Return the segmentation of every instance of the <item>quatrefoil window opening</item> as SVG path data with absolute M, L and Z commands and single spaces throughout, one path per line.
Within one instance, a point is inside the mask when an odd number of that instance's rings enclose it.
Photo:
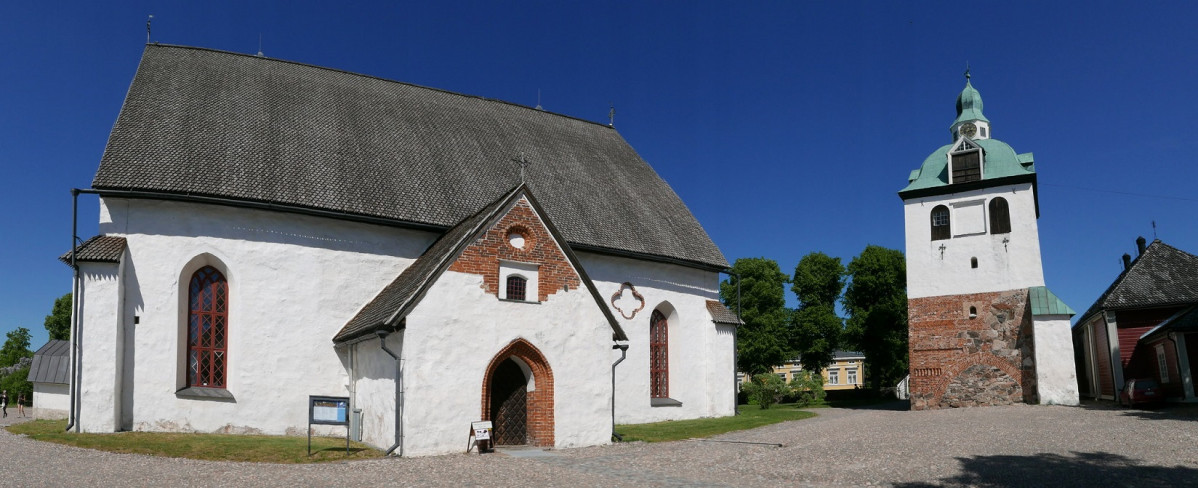
M 638 312 L 644 308 L 645 302 L 643 296 L 639 294 L 631 283 L 625 281 L 617 292 L 612 295 L 610 301 L 614 309 L 620 313 L 623 318 L 630 320 L 634 318 Z

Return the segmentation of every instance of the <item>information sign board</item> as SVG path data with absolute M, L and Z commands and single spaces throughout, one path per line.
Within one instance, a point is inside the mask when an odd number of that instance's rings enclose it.
M 344 425 L 348 426 L 349 422 L 348 410 L 349 406 L 349 397 L 344 397 L 310 396 L 309 400 L 310 424 L 317 424 Z

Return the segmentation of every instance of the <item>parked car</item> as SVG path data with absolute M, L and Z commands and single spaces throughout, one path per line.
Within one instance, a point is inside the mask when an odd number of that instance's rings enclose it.
M 1139 379 L 1132 379 L 1128 381 L 1120 395 L 1120 404 L 1132 407 L 1139 405 L 1154 404 L 1161 404 L 1165 402 L 1164 391 L 1154 379 L 1141 378 Z

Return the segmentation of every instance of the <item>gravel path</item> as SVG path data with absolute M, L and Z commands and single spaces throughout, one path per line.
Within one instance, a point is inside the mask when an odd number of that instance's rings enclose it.
M 39 442 L 0 431 L 0 486 L 365 486 L 382 484 L 412 486 L 862 486 L 1198 486 L 1198 416 L 1177 416 L 1170 411 L 1152 412 L 1095 407 L 1012 406 L 916 412 L 886 409 L 818 409 L 819 417 L 718 436 L 712 440 L 649 444 L 637 443 L 552 451 L 545 456 L 527 458 L 496 454 L 384 459 L 349 463 L 300 466 L 211 462 L 106 453 Z M 741 442 L 782 443 L 781 448 Z

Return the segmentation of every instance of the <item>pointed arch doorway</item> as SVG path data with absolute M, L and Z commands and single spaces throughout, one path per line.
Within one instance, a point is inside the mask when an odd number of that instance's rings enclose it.
M 482 396 L 482 417 L 493 422 L 494 429 L 493 434 L 496 445 L 521 445 L 554 446 L 553 385 L 552 371 L 540 351 L 523 339 L 516 339 L 492 358 L 484 378 Z

